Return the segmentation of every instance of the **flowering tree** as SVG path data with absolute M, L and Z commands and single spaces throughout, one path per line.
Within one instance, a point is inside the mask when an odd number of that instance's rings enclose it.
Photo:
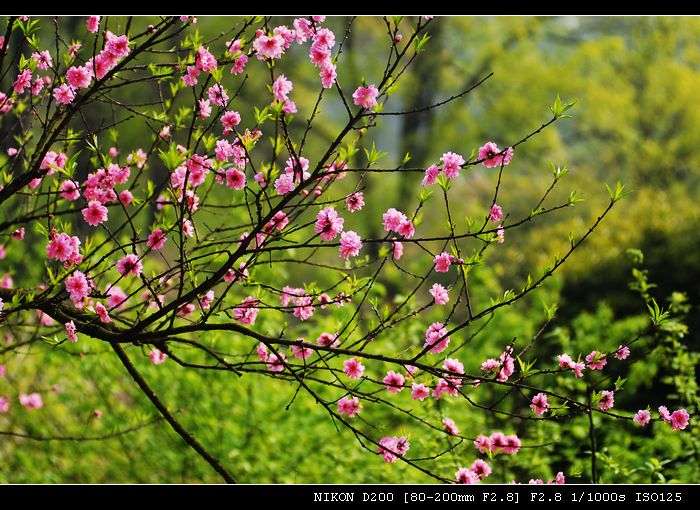
M 597 482 L 594 417 L 645 425 L 665 421 L 673 431 L 686 429 L 690 415 L 683 409 L 617 411 L 614 396 L 625 384 L 605 376 L 607 363 L 626 363 L 636 341 L 654 335 L 670 317 L 653 304 L 651 321 L 635 338 L 588 353 L 570 352 L 536 363 L 526 355 L 555 316 L 551 306 L 536 337 L 491 347 L 491 359 L 470 357 L 470 340 L 498 313 L 535 291 L 574 253 L 626 192 L 618 184 L 601 215 L 540 273 L 501 295 L 477 298 L 469 289 L 487 254 L 506 242 L 510 231 L 576 204 L 576 194 L 559 203 L 551 197 L 568 170 L 554 166 L 551 183 L 527 216 L 512 217 L 498 197 L 508 171 L 517 171 L 518 147 L 566 116 L 572 104 L 556 100 L 547 119 L 517 140 L 485 141 L 481 147 L 444 147 L 442 157 L 426 168 L 411 167 L 409 154 L 396 166 L 379 165 L 386 155 L 364 141 L 385 117 L 406 116 L 456 103 L 489 79 L 490 73 L 445 100 L 413 109 L 392 109 L 391 96 L 414 60 L 425 57 L 432 17 L 384 19 L 387 47 L 383 73 L 361 82 L 343 77 L 343 52 L 355 22 L 350 18 L 343 33 L 333 33 L 323 16 L 301 17 L 282 25 L 268 18 L 232 19 L 229 31 L 205 40 L 191 16 L 121 21 L 91 16 L 80 29 L 81 41 L 67 41 L 58 20 L 8 17 L 0 44 L 0 76 L 11 86 L 0 92 L 3 185 L 0 194 L 1 323 L 7 343 L 0 351 L 3 362 L 27 347 L 71 351 L 78 342 L 95 342 L 107 347 L 100 356 L 115 356 L 165 421 L 228 482 L 236 482 L 236 467 L 218 459 L 179 420 L 152 389 L 138 365 L 145 356 L 162 371 L 176 364 L 194 371 L 230 371 L 232 385 L 241 377 L 263 377 L 285 382 L 317 403 L 334 423 L 351 431 L 360 446 L 388 463 L 403 462 L 441 482 L 477 483 L 497 471 L 502 458 L 549 446 L 532 437 L 520 437 L 514 430 L 462 433 L 463 426 L 429 403 L 449 399 L 520 423 L 580 420 L 590 428 L 591 479 Z M 495 173 L 498 182 L 480 218 L 464 222 L 455 216 L 453 185 L 468 173 Z M 371 178 L 378 183 L 394 174 L 415 184 L 418 193 L 398 203 L 381 204 L 383 215 L 368 217 L 363 190 Z M 42 395 L 23 384 L 0 386 L 0 417 L 44 407 Z M 292 52 L 308 52 L 307 66 L 318 70 L 310 109 L 297 108 L 295 69 L 284 64 Z M 344 123 L 323 145 L 317 141 L 326 108 Z M 152 135 L 138 147 L 121 145 L 131 124 L 145 125 Z M 255 76 L 264 84 L 253 105 L 240 104 L 244 91 Z M 410 422 L 408 431 L 393 430 L 384 413 L 373 422 L 373 408 Z M 439 458 L 460 451 L 457 473 L 442 471 Z M 403 288 L 388 293 L 385 283 L 387 270 L 399 271 Z M 158 99 L 143 101 L 127 91 L 151 87 Z M 423 221 L 426 208 L 443 223 L 438 228 Z M 381 225 L 382 235 L 367 235 L 362 225 Z M 561 385 L 572 378 L 586 382 L 583 386 Z M 563 484 L 566 474 L 560 471 L 552 480 Z

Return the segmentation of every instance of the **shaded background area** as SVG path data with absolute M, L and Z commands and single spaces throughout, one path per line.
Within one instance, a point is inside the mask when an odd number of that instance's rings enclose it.
M 517 149 L 513 163 L 506 168 L 499 203 L 513 218 L 527 216 L 551 181 L 551 163 L 571 171 L 550 203 L 562 202 L 574 188 L 585 200 L 559 214 L 544 217 L 510 233 L 502 250 L 494 251 L 473 275 L 476 300 L 518 287 L 567 248 L 570 231 L 579 237 L 608 203 L 604 183 L 622 182 L 634 193 L 621 202 L 591 238 L 541 291 L 495 317 L 486 335 L 476 336 L 469 353 L 471 365 L 494 354 L 515 337 L 530 338 L 542 324 L 542 303 L 559 303 L 558 315 L 531 355 L 549 364 L 563 351 L 586 353 L 595 348 L 612 349 L 643 326 L 644 303 L 630 286 L 633 263 L 625 253 L 631 248 L 641 250 L 655 300 L 667 306 L 672 296 L 690 328 L 681 341 L 691 354 L 682 360 L 670 354 L 643 361 L 616 374 L 630 379 L 616 406 L 630 411 L 669 398 L 693 400 L 700 326 L 697 310 L 700 299 L 700 209 L 696 202 L 700 179 L 700 103 L 700 20 L 695 18 L 454 18 L 438 19 L 431 27 L 427 51 L 411 67 L 386 105 L 387 111 L 411 110 L 443 100 L 494 72 L 482 87 L 445 107 L 403 117 L 381 117 L 359 145 L 390 152 L 381 166 L 394 167 L 410 152 L 410 166 L 426 167 L 448 150 L 466 155 L 490 139 L 503 147 L 515 142 L 550 119 L 547 107 L 557 95 L 577 102 L 570 119 L 557 124 Z M 168 372 L 143 365 L 147 375 L 189 424 L 247 482 L 426 482 L 420 474 L 399 465 L 388 466 L 356 445 L 350 432 L 338 433 L 319 407 L 301 397 L 285 412 L 294 390 L 271 381 L 235 380 L 223 375 L 192 373 L 175 366 Z M 33 442 L 0 438 L 0 481 L 187 482 L 218 481 L 164 425 L 104 442 Z M 56 429 L 76 430 L 76 419 L 86 431 L 106 432 L 148 419 L 153 414 L 113 363 L 93 355 L 82 360 L 65 353 L 66 363 L 56 368 L 53 353 L 34 349 L 11 365 L 18 377 L 49 379 L 61 389 L 50 397 Z M 621 432 L 601 430 L 603 481 L 699 481 L 696 450 L 677 460 L 686 447 L 678 435 L 657 429 L 653 438 L 625 423 Z M 546 422 L 529 435 L 533 442 L 562 442 L 561 448 L 528 452 L 527 463 L 505 458 L 496 482 L 549 476 L 559 469 L 587 480 L 586 428 L 580 418 L 560 427 Z M 369 83 L 379 81 L 386 57 L 386 29 L 378 18 L 359 18 L 353 26 L 337 69 L 340 83 L 349 91 L 363 78 Z M 393 174 L 366 179 L 364 219 L 351 218 L 348 225 L 372 238 L 381 234 L 380 216 L 389 206 L 411 211 L 418 202 L 421 180 L 414 175 Z M 452 187 L 454 218 L 482 218 L 490 203 L 496 180 L 494 172 L 467 171 Z M 293 47 L 281 67 L 294 82 L 293 98 L 300 110 L 290 130 L 303 126 L 318 94 L 317 70 L 308 64 L 306 49 Z M 325 105 L 308 143 L 310 160 L 336 135 L 345 111 L 335 98 Z M 441 401 L 435 403 L 436 411 L 460 415 L 464 433 L 476 435 L 488 427 L 522 427 Z M 120 132 L 120 151 L 127 152 L 143 145 L 160 128 L 136 119 Z M 265 86 L 264 73 L 252 71 L 236 107 L 248 119 Z M 419 226 L 422 236 L 445 233 L 441 209 L 426 207 Z M 159 99 L 155 86 L 115 92 L 125 101 L 144 103 Z M 195 29 L 206 35 L 229 30 L 232 19 L 200 17 Z M 680 383 L 668 379 L 663 367 L 670 360 L 683 366 L 688 396 L 678 396 Z M 400 292 L 402 274 L 389 270 L 381 282 L 389 297 Z M 96 105 L 84 114 L 94 128 L 112 114 L 107 106 Z M 83 19 L 61 18 L 62 29 L 77 38 L 84 34 Z M 44 424 L 30 415 L 7 425 L 41 433 Z M 475 456 L 469 445 L 444 462 L 451 467 Z M 336 34 L 345 33 L 347 18 L 328 19 Z M 157 159 L 148 163 L 155 179 L 167 175 Z M 39 278 L 30 267 L 16 284 Z M 382 410 L 368 410 L 368 421 L 382 420 Z M 105 411 L 100 421 L 90 417 L 95 406 Z M 92 170 L 84 159 L 81 179 Z M 0 159 L 12 142 L 4 139 Z M 417 444 L 428 452 L 435 444 Z

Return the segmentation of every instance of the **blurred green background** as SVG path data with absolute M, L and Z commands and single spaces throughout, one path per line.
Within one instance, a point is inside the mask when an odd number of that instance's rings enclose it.
M 471 273 L 474 299 L 485 307 L 489 298 L 519 286 L 567 248 L 569 232 L 581 236 L 609 201 L 603 183 L 623 182 L 634 193 L 619 203 L 594 234 L 544 287 L 516 305 L 500 311 L 460 357 L 472 374 L 484 359 L 497 356 L 514 337 L 524 346 L 544 322 L 543 303 L 560 305 L 557 316 L 528 356 L 540 366 L 554 365 L 556 354 L 612 350 L 644 329 L 646 308 L 638 292 L 630 287 L 633 265 L 647 271 L 653 297 L 688 325 L 688 330 L 647 338 L 633 350 L 645 359 L 609 370 L 629 380 L 616 397 L 616 409 L 632 412 L 649 405 L 684 406 L 695 413 L 700 261 L 699 209 L 696 203 L 700 173 L 700 105 L 700 18 L 444 17 L 431 23 L 428 47 L 407 72 L 385 107 L 387 111 L 409 110 L 448 98 L 493 71 L 484 85 L 446 107 L 404 117 L 382 117 L 357 145 L 390 152 L 380 166 L 394 167 L 410 151 L 410 166 L 427 167 L 448 150 L 466 155 L 489 139 L 507 147 L 547 121 L 553 97 L 576 101 L 571 118 L 556 124 L 517 149 L 513 162 L 505 171 L 498 203 L 514 218 L 527 216 L 551 181 L 551 163 L 570 169 L 548 204 L 561 203 L 573 189 L 586 200 L 553 215 L 541 217 L 509 233 L 504 247 L 489 251 L 484 264 Z M 189 371 L 170 362 L 154 367 L 132 347 L 132 358 L 180 419 L 245 483 L 429 482 L 430 478 L 400 463 L 389 465 L 361 448 L 349 430 L 337 430 L 325 411 L 302 392 L 287 409 L 297 387 L 264 377 Z M 0 381 L 0 395 L 12 388 L 41 390 L 47 406 L 39 411 L 22 411 L 15 402 L 12 414 L 0 415 L 0 429 L 43 435 L 101 435 L 147 421 L 156 414 L 103 344 L 86 338 L 74 346 L 33 345 L 12 358 L 0 351 L 9 375 Z M 162 422 L 104 442 L 36 441 L 0 436 L 0 482 L 220 482 L 219 477 Z M 561 469 L 571 481 L 590 482 L 587 417 L 532 423 L 486 414 L 460 400 L 425 403 L 424 412 L 434 421 L 450 415 L 467 436 L 491 431 L 518 432 L 526 443 L 548 445 L 494 461 L 493 483 L 549 477 Z M 602 419 L 598 424 L 601 482 L 700 482 L 697 428 L 693 426 L 683 435 L 659 424 L 643 431 L 631 424 Z M 379 81 L 386 57 L 386 29 L 380 18 L 362 17 L 354 23 L 337 69 L 346 93 L 364 78 L 370 84 Z M 364 180 L 366 209 L 346 220 L 348 226 L 370 238 L 381 234 L 380 215 L 389 207 L 414 210 L 421 189 L 418 175 L 389 174 Z M 452 215 L 464 224 L 467 217 L 482 218 L 492 199 L 497 174 L 480 170 L 465 172 L 452 186 Z M 280 66 L 295 83 L 292 95 L 300 111 L 291 129 L 302 127 L 319 91 L 317 72 L 307 61 L 307 48 L 293 47 Z M 366 405 L 367 433 L 410 434 L 415 456 L 445 448 L 444 438 L 424 437 L 412 422 L 377 406 Z M 344 120 L 342 106 L 335 95 L 328 99 L 309 141 L 308 158 L 321 154 Z M 236 103 L 246 124 L 254 106 L 266 105 L 265 73 L 254 71 L 255 58 L 249 64 L 250 79 Z M 137 119 L 120 131 L 120 152 L 126 153 L 151 141 L 154 128 Z M 467 442 L 434 463 L 446 477 L 477 456 Z M 443 210 L 428 203 L 418 228 L 421 235 L 444 234 Z M 196 29 L 208 40 L 239 22 L 234 18 L 200 17 Z M 382 299 L 392 301 L 402 290 L 402 273 L 390 267 L 381 280 Z M 124 100 L 136 102 L 157 98 L 154 86 L 115 91 Z M 401 336 L 422 335 L 421 324 L 402 326 L 383 347 L 390 351 L 403 343 Z M 84 19 L 59 19 L 67 40 L 84 37 Z M 36 284 L 42 269 L 24 267 L 14 275 L 17 286 Z M 286 278 L 298 282 L 310 280 L 290 266 L 272 276 L 256 271 L 255 279 Z M 348 18 L 329 18 L 326 24 L 339 35 L 345 32 Z M 13 254 L 0 263 L 1 273 L 20 266 L 21 255 Z M 426 264 L 408 249 L 404 265 L 418 271 Z M 95 104 L 84 115 L 97 123 L 109 108 Z M 155 157 L 148 163 L 155 182 L 166 173 Z M 262 313 L 259 328 L 274 331 L 276 318 Z M 565 390 L 580 397 L 583 383 L 566 379 Z M 212 344 L 237 345 L 226 335 L 210 335 Z M 506 400 L 505 408 L 521 413 L 528 403 Z M 354 187 L 353 176 L 339 185 L 338 196 Z M 643 262 L 625 255 L 630 247 L 644 252 Z M 366 363 L 370 372 L 380 374 L 388 367 Z M 334 277 L 313 275 L 320 287 Z M 125 20 L 109 19 L 114 33 Z M 483 403 L 498 396 L 484 388 Z M 406 391 L 396 401 L 411 407 Z M 224 38 L 209 46 L 220 54 Z M 40 256 L 44 244 L 30 244 Z M 91 171 L 85 155 L 83 175 Z M 212 213 L 211 223 L 225 221 Z M 354 165 L 363 164 L 360 150 Z M 292 22 L 284 17 L 272 25 Z

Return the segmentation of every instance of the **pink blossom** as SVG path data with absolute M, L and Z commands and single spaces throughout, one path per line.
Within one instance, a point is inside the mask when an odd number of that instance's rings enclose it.
M 273 353 L 269 355 L 267 362 L 267 369 L 272 372 L 278 373 L 284 371 L 286 361 L 286 357 L 283 353 L 275 354 Z
M 483 362 L 480 369 L 485 372 L 496 371 L 494 370 L 500 369 L 501 365 L 500 361 L 499 361 L 495 359 L 491 358 Z
M 442 168 L 444 175 L 448 178 L 456 178 L 459 174 L 461 167 L 465 162 L 464 158 L 460 155 L 452 152 L 445 152 L 440 159 L 442 163 Z
M 168 356 L 167 355 L 156 348 L 152 348 L 149 354 L 150 361 L 155 365 L 158 365 L 162 363 L 166 360 Z
M 9 411 L 9 407 L 10 401 L 7 397 L 4 396 L 0 396 L 0 413 L 6 413 Z
M 608 363 L 604 355 L 598 351 L 593 350 L 590 354 L 585 357 L 587 363 L 587 367 L 592 370 L 603 370 L 603 367 Z
M 107 300 L 107 304 L 111 309 L 116 308 L 120 310 L 126 306 L 128 297 L 126 293 L 118 286 L 114 285 L 110 285 L 106 291 L 106 293 L 108 296 Z
M 104 323 L 110 323 L 111 319 L 106 308 L 102 303 L 98 302 L 95 306 L 95 311 L 98 315 L 101 322 Z
M 500 244 L 504 244 L 505 240 L 505 231 L 502 225 L 497 228 L 496 233 L 496 239 L 499 245 Z
M 448 290 L 440 284 L 435 283 L 428 292 L 433 296 L 434 300 L 437 305 L 443 305 L 449 303 L 449 297 Z
M 458 396 L 458 388 L 453 379 L 444 378 L 440 378 L 434 390 L 432 395 L 435 399 L 439 399 L 442 397 L 443 393 L 452 396 Z
M 363 375 L 365 368 L 363 364 L 355 358 L 351 358 L 344 361 L 344 366 L 343 370 L 348 377 L 352 379 L 359 379 Z
M 86 67 L 82 66 L 76 67 L 75 66 L 69 68 L 66 72 L 66 79 L 69 85 L 75 89 L 86 88 L 91 84 L 92 78 L 90 71 Z
M 295 29 L 296 40 L 300 44 L 312 37 L 314 33 L 313 28 L 311 23 L 308 19 L 304 18 L 298 18 L 293 21 L 293 25 Z
M 86 22 L 86 27 L 88 31 L 92 33 L 96 33 L 99 29 L 99 25 L 101 20 L 101 16 L 89 16 Z
M 647 410 L 639 410 L 635 415 L 633 419 L 633 421 L 637 423 L 638 425 L 643 426 L 647 425 L 651 420 L 651 415 L 649 411 Z
M 234 168 L 230 168 L 226 170 L 226 183 L 227 187 L 238 190 L 244 189 L 246 184 L 246 175 L 242 172 Z
M 449 346 L 450 338 L 447 334 L 447 329 L 445 328 L 443 323 L 433 323 L 427 328 L 425 336 L 426 340 L 423 348 L 431 347 L 429 351 L 430 353 L 435 354 L 442 352 Z
M 26 88 L 31 86 L 32 76 L 32 72 L 28 69 L 24 69 L 17 77 L 13 85 L 13 89 L 17 94 L 22 94 Z
M 240 113 L 236 111 L 228 110 L 221 117 L 220 121 L 224 128 L 224 135 L 227 135 L 233 132 L 233 128 L 238 125 L 241 121 Z
M 187 237 L 193 237 L 195 233 L 194 227 L 192 223 L 189 219 L 184 219 L 182 223 L 182 228 L 183 234 Z
M 291 174 L 286 173 L 279 176 L 275 181 L 274 186 L 278 194 L 283 195 L 287 194 L 295 189 L 294 179 Z
M 435 272 L 448 272 L 451 265 L 455 260 L 455 257 L 445 252 L 442 252 L 433 259 L 435 266 Z
M 450 435 L 456 436 L 459 435 L 459 429 L 453 420 L 449 418 L 445 418 L 441 420 L 446 432 Z
M 215 84 L 207 90 L 208 95 L 208 99 L 215 105 L 221 107 L 225 107 L 229 101 L 229 97 L 227 94 L 225 89 L 219 84 Z
M 311 317 L 314 313 L 315 309 L 313 305 L 313 298 L 310 296 L 301 296 L 294 298 L 295 307 L 293 313 L 294 316 L 299 318 L 302 321 L 304 321 Z
M 360 402 L 358 397 L 353 397 L 345 396 L 338 401 L 337 405 L 339 413 L 346 415 L 351 418 L 355 417 L 359 413 L 363 406 Z
M 181 77 L 185 86 L 190 87 L 194 87 L 197 83 L 197 79 L 201 72 L 197 67 L 193 66 L 187 66 L 186 70 L 186 74 Z
M 415 228 L 411 220 L 407 219 L 400 223 L 397 232 L 409 240 L 415 233 Z
M 303 360 L 309 358 L 313 353 L 313 349 L 296 345 L 291 345 L 291 349 L 293 356 L 299 359 Z M 300 338 L 296 340 L 304 343 L 304 338 Z
M 403 255 L 404 248 L 402 243 L 399 241 L 393 241 L 392 244 L 392 257 L 396 260 L 400 260 Z
M 460 484 L 478 484 L 480 480 L 477 474 L 470 469 L 462 467 L 455 473 L 455 483 Z
M 120 203 L 126 206 L 130 205 L 133 201 L 133 197 L 132 193 L 128 190 L 122 190 L 118 195 Z
M 33 392 L 29 394 L 21 393 L 19 395 L 19 402 L 24 408 L 28 410 L 37 409 L 41 409 L 44 405 L 43 399 L 39 393 Z
M 474 441 L 474 444 L 478 451 L 482 454 L 492 450 L 491 449 L 492 446 L 490 437 L 486 436 L 482 434 L 477 437 Z
M 197 68 L 205 72 L 210 72 L 218 67 L 218 63 L 216 59 L 207 49 L 200 45 L 197 50 L 197 56 L 195 60 L 195 64 Z
M 336 81 L 337 76 L 336 71 L 336 66 L 327 62 L 326 62 L 321 69 L 319 74 L 321 78 L 323 88 L 331 88 Z
M 603 410 L 607 410 L 613 408 L 614 404 L 614 391 L 603 390 L 601 393 L 600 401 L 599 399 L 598 404 L 599 409 Z
M 37 68 L 41 70 L 47 70 L 52 64 L 52 58 L 49 51 L 43 50 L 45 51 L 36 52 L 32 53 L 32 58 L 37 64 Z
M 21 241 L 24 239 L 25 235 L 25 230 L 24 226 L 14 230 L 11 235 L 12 239 L 17 241 Z
M 280 58 L 284 52 L 285 40 L 282 36 L 278 35 L 270 36 L 265 35 L 261 30 L 253 43 L 253 47 L 259 60 L 274 59 Z
M 489 168 L 495 167 L 503 164 L 504 166 L 509 164 L 512 158 L 513 153 L 513 149 L 511 146 L 502 152 L 494 142 L 488 142 L 479 149 L 478 156 L 482 161 L 483 165 Z
M 496 204 L 493 204 L 489 212 L 489 219 L 490 221 L 495 223 L 500 222 L 503 216 L 503 211 L 501 207 Z
M 430 396 L 430 390 L 425 384 L 413 383 L 411 387 L 412 387 L 411 397 L 415 400 L 423 401 L 426 398 Z
M 212 108 L 208 99 L 201 99 L 198 101 L 199 107 L 199 115 L 201 119 L 206 119 L 210 116 L 212 112 Z
M 520 449 L 522 445 L 520 440 L 517 436 L 513 434 L 514 435 L 509 435 L 504 437 L 503 453 L 508 454 L 516 454 Z M 495 442 L 492 437 L 492 441 L 495 445 Z
M 234 309 L 234 318 L 242 324 L 249 325 L 253 325 L 257 319 L 259 301 L 251 296 L 245 298 L 241 304 Z
M 126 57 L 130 53 L 129 44 L 130 44 L 126 35 L 117 36 L 108 31 L 106 33 L 106 42 L 104 51 L 110 55 L 116 60 Z
M 64 324 L 65 329 L 67 338 L 72 342 L 74 343 L 78 341 L 77 331 L 74 323 L 72 320 Z
M 620 360 L 624 360 L 628 358 L 630 354 L 630 350 L 628 346 L 623 346 L 621 345 L 618 349 L 615 354 L 616 359 Z
M 288 94 L 292 91 L 293 87 L 293 83 L 282 73 L 275 81 L 272 86 L 272 92 L 275 100 L 277 101 L 284 102 L 289 100 Z
M 384 461 L 388 463 L 394 463 L 398 458 L 398 456 L 402 456 L 406 454 L 410 448 L 410 444 L 407 437 L 390 437 L 388 436 L 381 439 L 378 444 L 378 453 L 384 457 Z
M 281 231 L 289 224 L 289 220 L 286 214 L 282 211 L 278 211 L 266 226 L 266 230 L 271 231 L 275 229 Z
M 399 373 L 390 370 L 384 378 L 383 381 L 387 390 L 392 393 L 397 393 L 402 391 L 404 387 L 405 379 L 403 375 Z
M 422 182 L 423 186 L 433 185 L 437 182 L 437 178 L 440 172 L 440 168 L 436 165 L 430 165 L 425 171 L 425 175 Z
M 37 77 L 33 82 L 31 87 L 31 91 L 32 95 L 36 96 L 40 94 L 40 93 L 44 88 L 44 81 L 40 78 L 42 77 Z
M 353 257 L 357 256 L 362 247 L 362 242 L 360 236 L 353 231 L 346 231 L 341 234 L 339 252 L 341 257 L 347 260 L 352 256 Z
M 337 334 L 332 334 L 324 332 L 318 337 L 317 341 L 318 345 L 330 347 L 334 348 L 339 346 L 340 342 Z
M 68 104 L 72 102 L 75 98 L 75 94 L 73 89 L 70 85 L 66 84 L 62 84 L 53 90 L 53 95 L 57 103 L 62 104 Z
M 549 403 L 546 394 L 542 393 L 537 393 L 533 398 L 530 407 L 536 415 L 541 415 L 547 412 L 549 408 Z
M 403 221 L 407 221 L 407 218 L 405 214 L 398 210 L 393 208 L 389 208 L 383 215 L 383 223 L 385 231 L 389 232 L 390 231 L 398 232 L 399 227 Z
M 376 86 L 372 84 L 373 85 L 365 86 L 366 87 L 360 86 L 354 91 L 353 95 L 354 105 L 361 106 L 366 109 L 370 109 L 374 108 L 377 104 L 377 97 L 379 92 Z
M 492 471 L 490 465 L 482 459 L 476 459 L 470 467 L 469 470 L 477 476 L 481 480 L 482 480 L 490 475 Z
M 666 406 L 660 406 L 658 409 L 660 416 L 666 423 L 670 423 L 671 421 L 671 415 Z
M 269 353 L 266 346 L 262 343 L 259 343 L 256 349 L 257 357 L 258 355 L 259 360 L 266 363 L 269 357 Z
M 314 230 L 316 233 L 321 235 L 321 239 L 325 241 L 333 240 L 343 229 L 344 224 L 344 220 L 331 205 L 321 210 L 316 217 L 317 219 Z
M 214 291 L 213 290 L 209 290 L 205 295 L 199 298 L 199 303 L 202 310 L 209 310 L 213 301 L 214 301 L 215 295 Z
M 69 293 L 71 299 L 76 306 L 82 303 L 82 300 L 88 295 L 89 289 L 88 281 L 85 275 L 79 271 L 75 271 L 72 276 L 66 279 L 65 284 L 66 289 Z
M 499 360 L 500 362 L 500 370 L 498 374 L 497 380 L 503 382 L 507 381 L 509 377 L 513 374 L 515 370 L 514 365 L 514 359 L 512 356 L 513 349 L 509 345 L 501 355 Z
M 143 266 L 137 255 L 132 253 L 133 254 L 128 254 L 116 263 L 116 267 L 119 273 L 123 276 L 129 275 L 137 276 L 141 275 L 143 270 Z
M 81 243 L 77 236 L 70 236 L 65 233 L 61 233 L 55 235 L 47 245 L 46 250 L 48 258 L 57 260 L 61 262 L 74 261 L 80 259 L 79 247 Z
M 335 45 L 335 35 L 330 29 L 326 28 L 319 28 L 313 35 L 313 41 L 314 45 L 323 46 L 330 49 Z M 325 17 L 314 17 L 314 20 L 318 23 L 325 21 Z M 319 18 L 318 20 L 315 18 Z
M 356 192 L 347 196 L 346 201 L 346 206 L 349 212 L 353 213 L 362 209 L 365 205 L 363 192 Z
M 81 210 L 83 217 L 88 224 L 93 227 L 98 225 L 102 223 L 108 219 L 108 209 L 99 202 L 95 200 L 91 200 L 88 204 L 88 207 Z
M 153 250 L 161 250 L 164 246 L 167 240 L 167 238 L 164 233 L 161 229 L 156 229 L 149 235 L 147 243 L 148 247 Z
M 684 409 L 674 411 L 671 415 L 670 419 L 671 425 L 671 430 L 675 431 L 678 430 L 684 430 L 689 423 L 690 419 L 689 413 Z
M 236 75 L 241 74 L 245 69 L 245 67 L 248 61 L 248 56 L 244 54 L 236 58 L 231 69 L 231 74 Z

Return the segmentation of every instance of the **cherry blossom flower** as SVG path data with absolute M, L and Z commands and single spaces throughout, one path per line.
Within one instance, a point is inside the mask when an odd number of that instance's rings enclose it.
M 479 149 L 478 155 L 479 159 L 483 160 L 482 162 L 485 167 L 491 168 L 499 166 L 502 164 L 507 165 L 511 162 L 513 153 L 512 147 L 507 148 L 503 153 L 494 142 L 488 142 Z
M 245 298 L 241 304 L 234 308 L 234 317 L 239 323 L 247 325 L 253 325 L 257 319 L 259 301 L 253 297 L 250 296 Z
M 317 219 L 314 230 L 318 234 L 320 234 L 322 240 L 327 241 L 333 240 L 343 229 L 344 225 L 344 220 L 331 205 L 321 210 L 316 217 Z
M 363 407 L 360 402 L 358 397 L 345 396 L 340 399 L 337 404 L 338 412 L 352 418 L 358 414 Z
M 603 370 L 603 367 L 608 363 L 604 355 L 598 351 L 595 350 L 585 357 L 587 367 L 592 370 Z
M 9 398 L 8 398 L 4 396 L 0 396 L 0 413 L 7 413 L 9 410 L 10 402 Z
M 147 246 L 151 249 L 157 251 L 162 249 L 165 245 L 167 238 L 162 230 L 159 228 L 152 231 L 148 238 L 147 242 Z
M 402 391 L 404 387 L 405 379 L 403 375 L 394 371 L 388 371 L 386 376 L 384 377 L 383 382 L 387 390 L 392 393 L 398 393 Z
M 75 271 L 72 276 L 66 279 L 65 284 L 66 289 L 69 293 L 71 299 L 76 306 L 82 303 L 83 299 L 87 297 L 89 290 L 89 285 L 85 274 L 79 271 Z
M 546 394 L 542 393 L 537 393 L 533 398 L 530 407 L 536 415 L 541 415 L 547 412 L 549 408 L 549 403 Z
M 28 394 L 20 393 L 18 398 L 20 403 L 24 408 L 28 410 L 37 409 L 41 409 L 44 405 L 43 399 L 40 394 L 36 392 L 33 392 Z
M 435 272 L 448 272 L 451 265 L 455 260 L 455 257 L 445 252 L 442 252 L 433 259 L 435 266 Z
M 603 390 L 601 394 L 600 400 L 598 402 L 598 408 L 602 410 L 607 410 L 613 408 L 614 404 L 614 391 Z
M 496 223 L 500 222 L 503 217 L 503 211 L 501 207 L 496 204 L 493 204 L 489 212 L 489 220 L 492 222 Z
M 412 387 L 411 397 L 415 400 L 422 401 L 430 396 L 430 390 L 425 384 L 413 383 L 411 387 Z
M 676 431 L 685 429 L 689 423 L 690 419 L 689 413 L 684 409 L 674 411 L 671 415 L 670 420 L 671 426 L 671 430 Z
M 116 265 L 117 271 L 123 276 L 131 275 L 139 277 L 143 271 L 143 266 L 137 255 L 132 253 L 133 254 L 128 254 L 117 262 Z
M 360 237 L 355 231 L 346 231 L 341 234 L 340 241 L 340 246 L 339 250 L 340 256 L 346 260 L 350 257 L 354 257 L 358 255 L 362 247 L 362 242 Z
M 424 177 L 422 181 L 422 186 L 426 186 L 435 184 L 437 182 L 437 178 L 440 173 L 440 168 L 436 165 L 432 165 L 426 168 Z
M 377 104 L 377 97 L 379 92 L 376 86 L 372 84 L 368 86 L 362 87 L 364 86 L 359 87 L 354 91 L 353 96 L 354 105 L 361 106 L 366 109 L 370 109 L 374 108 Z
M 156 348 L 152 348 L 149 354 L 149 358 L 151 362 L 155 365 L 158 365 L 162 363 L 167 359 L 167 355 Z
M 78 341 L 77 331 L 74 323 L 72 320 L 64 324 L 65 329 L 66 333 L 66 336 L 70 341 L 74 343 Z
M 408 438 L 395 436 L 391 437 L 388 436 L 381 439 L 378 444 L 379 444 L 377 452 L 384 457 L 384 461 L 388 463 L 394 463 L 398 458 L 398 456 L 402 456 L 406 454 L 410 447 L 410 443 L 408 442 Z
M 101 16 L 89 16 L 86 22 L 86 27 L 88 31 L 92 33 L 96 33 L 99 29 L 100 22 L 101 20 Z
M 449 297 L 448 290 L 440 284 L 436 283 L 430 288 L 429 293 L 434 297 L 434 302 L 438 305 L 443 305 L 449 303 Z
M 623 346 L 621 345 L 615 353 L 615 358 L 619 360 L 624 360 L 628 358 L 630 354 L 630 350 L 628 346 Z
M 53 90 L 53 94 L 54 98 L 58 104 L 69 104 L 75 99 L 75 95 L 74 90 L 70 85 L 66 84 L 62 84 Z
M 442 170 L 445 176 L 450 179 L 458 177 L 460 171 L 462 166 L 466 163 L 464 159 L 461 155 L 451 152 L 445 152 L 440 159 L 442 163 Z
M 318 345 L 330 347 L 334 348 L 339 346 L 340 342 L 337 334 L 332 334 L 324 332 L 318 337 L 317 341 Z
M 443 420 L 442 418 L 442 423 L 446 432 L 450 435 L 456 436 L 459 435 L 459 429 L 453 420 L 449 418 L 444 418 Z
M 429 351 L 432 354 L 436 354 L 442 352 L 449 346 L 450 338 L 447 334 L 447 329 L 445 328 L 443 323 L 433 323 L 427 328 L 425 336 L 426 340 L 423 348 L 431 347 Z
M 88 203 L 88 207 L 81 210 L 83 217 L 88 224 L 93 227 L 98 225 L 108 220 L 108 209 L 96 200 L 92 200 Z
M 455 483 L 460 484 L 478 484 L 480 480 L 477 474 L 470 469 L 462 467 L 455 473 Z
M 354 358 L 350 358 L 345 360 L 343 366 L 344 366 L 343 371 L 349 378 L 353 379 L 357 379 L 361 378 L 364 372 L 365 368 L 361 362 Z
M 639 410 L 635 415 L 633 419 L 634 422 L 641 426 L 646 426 L 651 420 L 651 413 L 647 410 Z
M 346 197 L 346 206 L 349 212 L 353 213 L 361 210 L 365 205 L 363 192 L 356 192 Z
M 98 302 L 95 306 L 95 311 L 98 315 L 101 322 L 104 323 L 110 323 L 111 319 L 108 312 L 106 308 L 102 303 Z

